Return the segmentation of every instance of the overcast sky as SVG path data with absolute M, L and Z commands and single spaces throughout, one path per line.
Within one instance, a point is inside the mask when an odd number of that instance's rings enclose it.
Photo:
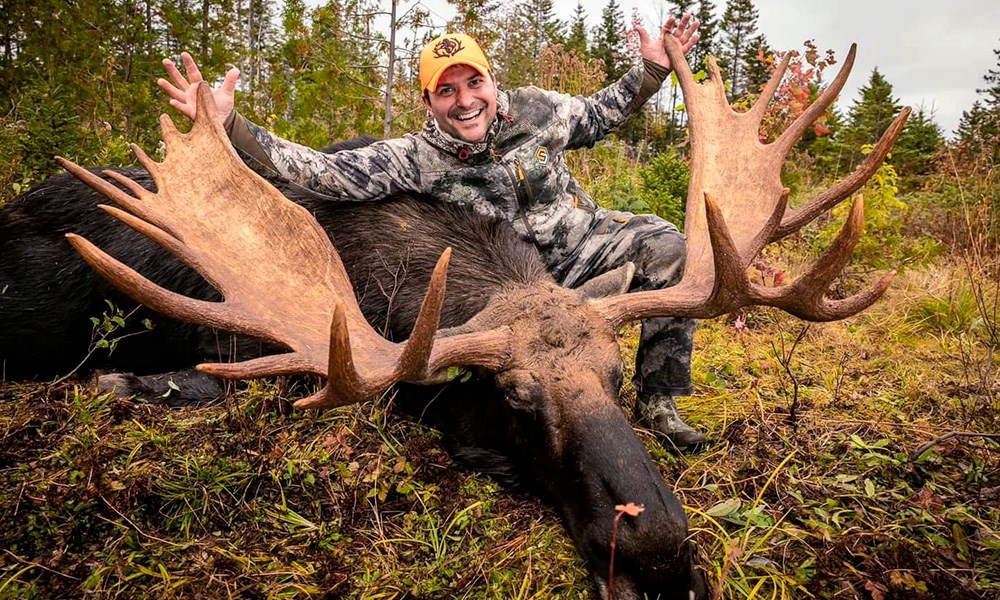
M 894 95 L 904 106 L 923 107 L 932 114 L 946 136 L 951 137 L 962 114 L 977 98 L 976 89 L 984 87 L 983 77 L 989 69 L 997 69 L 997 59 L 992 50 L 1000 47 L 1000 0 L 754 0 L 759 13 L 758 28 L 775 50 L 802 49 L 804 40 L 814 39 L 820 49 L 832 48 L 838 57 L 845 56 L 852 42 L 859 44 L 855 66 L 840 99 L 842 108 L 850 107 L 857 98 L 857 89 L 867 82 L 873 69 L 877 68 L 893 86 Z M 619 0 L 628 19 L 634 5 L 649 23 L 659 20 L 662 2 Z M 583 4 L 590 20 L 596 24 L 606 0 L 585 0 Z M 560 0 L 555 4 L 569 16 L 576 0 Z M 721 11 L 726 0 L 715 0 Z

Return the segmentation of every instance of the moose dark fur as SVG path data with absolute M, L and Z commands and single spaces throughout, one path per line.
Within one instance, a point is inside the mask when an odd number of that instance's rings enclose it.
M 500 376 L 478 371 L 470 381 L 433 386 L 403 386 L 399 404 L 448 434 L 455 457 L 481 469 L 532 486 L 557 507 L 578 549 L 586 558 L 603 597 L 606 593 L 613 506 L 630 502 L 646 505 L 641 517 L 621 521 L 615 559 L 615 597 L 689 599 L 689 589 L 704 597 L 703 578 L 694 566 L 684 511 L 613 401 L 574 405 L 574 399 L 548 390 L 522 372 Z M 459 207 L 425 198 L 402 197 L 364 205 L 331 202 L 279 184 L 283 193 L 310 210 L 327 231 L 345 265 L 366 319 L 391 339 L 407 339 L 436 261 L 447 246 L 453 250 L 441 327 L 457 327 L 473 318 L 498 296 L 511 295 L 519 313 L 529 313 L 542 324 L 533 343 L 600 347 L 598 364 L 587 364 L 594 356 L 569 347 L 555 369 L 595 369 L 608 398 L 617 397 L 622 367 L 613 330 L 593 332 L 567 316 L 582 302 L 577 293 L 557 287 L 534 248 L 517 237 L 509 226 Z M 158 284 L 191 297 L 212 300 L 219 296 L 200 276 L 152 242 L 95 208 L 104 198 L 70 175 L 59 175 L 46 181 L 0 210 L 0 358 L 7 378 L 50 378 L 73 369 L 87 353 L 92 335 L 90 317 L 102 315 L 108 300 L 127 311 L 136 306 L 84 263 L 63 236 L 68 232 L 79 233 Z M 129 318 L 126 332 L 137 331 L 142 318 L 153 320 L 153 329 L 122 340 L 115 353 L 95 352 L 84 368 L 130 371 L 140 375 L 111 379 L 128 391 L 157 395 L 165 390 L 165 378 L 140 376 L 188 368 L 200 362 L 240 360 L 267 351 L 263 344 L 172 320 L 141 308 Z M 181 400 L 196 400 L 219 393 L 217 381 L 189 370 L 170 377 L 181 384 Z M 145 171 L 127 170 L 127 175 L 150 190 L 154 186 Z

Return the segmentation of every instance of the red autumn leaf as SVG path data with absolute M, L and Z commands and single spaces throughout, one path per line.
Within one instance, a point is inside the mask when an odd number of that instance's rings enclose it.
M 871 581 L 866 581 L 865 588 L 871 595 L 873 600 L 884 600 L 887 589 L 884 585 Z

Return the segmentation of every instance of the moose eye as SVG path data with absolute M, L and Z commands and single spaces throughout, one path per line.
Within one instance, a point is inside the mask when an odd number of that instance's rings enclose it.
M 506 399 L 509 405 L 518 410 L 535 411 L 544 400 L 544 389 L 536 383 L 532 383 L 525 385 L 520 385 L 506 391 Z

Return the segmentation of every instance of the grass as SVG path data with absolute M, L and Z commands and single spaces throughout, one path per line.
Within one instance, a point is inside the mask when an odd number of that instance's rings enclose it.
M 389 398 L 331 412 L 282 414 L 283 388 L 257 381 L 220 406 L 179 410 L 108 398 L 81 385 L 27 385 L 8 382 L 0 385 L 0 499 L 0 598 L 100 597 L 588 598 L 593 591 L 585 569 L 551 509 L 452 464 L 435 433 L 392 414 Z M 965 332 L 913 319 L 914 307 L 939 296 L 931 283 L 941 276 L 933 271 L 906 273 L 873 310 L 845 322 L 810 326 L 793 353 L 788 352 L 803 323 L 769 310 L 754 310 L 740 326 L 721 319 L 703 324 L 697 335 L 696 396 L 681 401 L 682 412 L 715 441 L 704 453 L 679 457 L 665 452 L 645 430 L 639 434 L 688 509 L 701 563 L 720 598 L 989 598 L 1000 596 L 1000 442 L 985 438 L 947 438 L 915 458 L 912 450 L 951 431 L 1000 433 L 999 395 L 970 381 L 955 340 Z M 634 341 L 634 328 L 626 331 L 625 353 Z
M 585 572 L 551 511 L 528 498 L 511 497 L 485 478 L 454 470 L 433 432 L 386 414 L 385 400 L 322 415 L 298 414 L 284 418 L 272 409 L 278 386 L 256 383 L 223 406 L 188 411 L 111 399 L 82 387 L 61 385 L 50 388 L 7 383 L 0 388 L 6 412 L 0 420 L 0 514 L 5 525 L 0 537 L 0 598 L 103 597 L 478 597 L 482 589 L 506 598 L 546 597 L 576 587 L 585 598 Z

